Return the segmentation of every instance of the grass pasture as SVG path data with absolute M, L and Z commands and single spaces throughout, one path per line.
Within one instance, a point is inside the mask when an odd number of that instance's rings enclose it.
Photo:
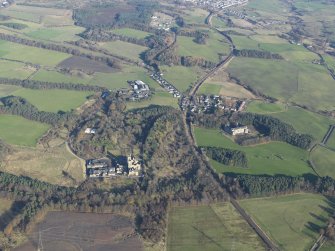
M 146 47 L 142 46 L 131 43 L 120 41 L 118 40 L 116 41 L 104 43 L 101 44 L 101 47 L 116 55 L 121 56 L 132 59 L 132 60 L 139 61 L 141 53 L 149 49 Z
M 23 62 L 28 62 L 41 65 L 48 66 L 55 66 L 64 60 L 70 57 L 71 55 L 65 53 L 53 51 L 48 50 L 39 48 L 32 47 L 6 41 L 0 40 L 0 57 L 11 60 L 15 60 Z
M 209 13 L 208 12 L 208 11 L 198 8 L 194 9 L 192 9 L 184 11 L 186 15 L 183 16 L 184 19 L 187 24 L 200 24 L 200 25 L 205 23 L 205 20 Z
M 216 62 L 220 61 L 219 54 L 227 55 L 229 52 L 229 45 L 225 41 L 223 37 L 217 33 L 210 32 L 209 37 L 206 44 L 198 44 L 194 42 L 192 37 L 179 36 L 177 40 L 178 47 L 178 51 L 180 56 L 191 56 L 203 58 L 209 61 Z
M 20 87 L 9 85 L 0 85 L 0 98 L 3 97 L 11 95 L 12 93 L 19 89 L 20 89 Z
M 4 140 L 6 143 L 15 145 L 28 146 L 35 146 L 39 138 L 49 129 L 49 125 L 33 121 L 28 120 L 24 118 L 18 116 L 8 115 L 0 115 L 0 138 Z
M 72 12 L 71 10 L 52 8 L 47 8 L 31 6 L 17 5 L 13 5 L 8 8 L 2 10 L 1 12 L 5 15 L 7 15 L 13 18 L 20 19 L 32 22 L 39 23 L 45 23 L 46 25 L 50 25 L 54 24 L 59 25 L 69 24 L 73 24 L 72 17 Z M 51 20 L 57 20 L 58 22 L 53 21 Z
M 42 111 L 53 112 L 63 111 L 65 112 L 70 110 L 75 109 L 81 105 L 85 102 L 87 97 L 92 93 L 88 92 L 55 89 L 45 90 L 40 90 L 28 89 L 22 88 L 12 93 L 13 95 L 22 97 L 28 100 L 31 104 L 35 105 L 38 109 Z
M 332 134 L 330 137 L 327 142 L 327 146 L 330 148 L 334 149 L 335 151 L 335 135 L 334 130 Z
M 121 29 L 116 29 L 112 30 L 112 33 L 119 35 L 128 36 L 126 37 L 131 37 L 139 39 L 143 39 L 152 34 L 144 31 L 128 28 L 119 28 Z
M 228 72 L 242 82 L 266 95 L 276 98 L 284 102 L 291 101 L 318 110 L 333 110 L 335 107 L 333 100 L 333 94 L 335 91 L 334 81 L 328 73 L 325 68 L 319 65 L 315 65 L 310 63 L 291 63 L 283 60 L 279 61 L 250 58 L 236 58 L 228 65 Z M 317 83 L 318 88 L 314 88 L 316 83 Z M 285 72 L 285 74 L 280 73 Z
M 209 250 L 207 251 L 222 250 L 226 250 L 228 251 L 233 249 L 241 251 L 261 250 L 265 250 L 261 242 L 255 232 L 250 227 L 241 217 L 230 203 L 226 203 L 222 204 L 215 204 L 208 206 L 172 207 L 169 213 L 167 247 L 167 251 L 180 251 L 178 250 L 188 251 Z
M 0 60 L 0 77 L 5 78 L 11 78 L 22 79 L 22 80 L 27 78 L 31 75 L 36 71 L 36 69 L 23 63 L 5 60 Z
M 265 103 L 261 101 L 255 100 L 248 104 L 247 109 L 248 112 L 260 114 L 269 114 L 281 112 L 285 111 L 285 107 L 283 104 L 279 103 Z
M 224 135 L 217 130 L 213 129 L 207 129 L 195 127 L 194 130 L 197 143 L 198 146 L 209 146 L 220 147 L 238 150 L 245 152 L 248 160 L 248 168 L 240 168 L 227 166 L 213 160 L 209 160 L 215 170 L 220 173 L 239 173 L 259 175 L 259 174 L 274 175 L 280 174 L 287 175 L 296 176 L 308 173 L 313 173 L 313 170 L 309 166 L 307 162 L 308 160 L 308 152 L 304 150 L 282 142 L 272 142 L 265 144 L 244 147 L 240 146 Z
M 84 28 L 79 27 L 75 26 L 66 26 L 64 27 L 52 27 L 36 29 L 25 34 L 28 36 L 34 39 L 45 40 L 61 42 L 68 41 L 75 41 L 80 39 L 80 37 L 76 35 L 84 31 Z
M 32 76 L 32 80 L 43 81 L 61 83 L 73 83 L 88 84 L 92 77 L 89 76 L 85 74 L 81 74 L 80 76 L 63 74 L 59 72 L 50 70 L 40 69 Z
M 275 117 L 287 123 L 292 125 L 299 133 L 304 133 L 309 134 L 315 137 L 319 141 L 321 141 L 328 130 L 329 126 L 335 123 L 335 121 L 332 119 L 322 115 L 308 111 L 304 109 L 297 107 L 290 107 L 284 112 L 274 113 L 270 115 Z
M 331 150 L 327 148 L 321 146 L 317 146 L 311 153 L 311 159 L 315 165 L 316 167 L 316 172 L 321 176 L 329 176 L 335 179 L 335 150 Z
M 241 200 L 240 205 L 246 210 L 262 229 L 272 240 L 276 242 L 281 250 L 290 251 L 300 251 L 309 250 L 319 236 L 319 228 L 325 226 L 329 216 L 327 210 L 334 211 L 334 203 L 327 200 L 324 196 L 313 194 L 297 194 L 293 195 L 279 196 L 267 198 L 251 199 Z
M 23 175 L 54 184 L 69 186 L 73 186 L 77 185 L 85 179 L 84 167 L 85 162 L 73 156 L 66 148 L 65 143 L 58 144 L 47 149 L 20 147 L 14 147 L 14 152 L 5 158 L 5 163 L 2 168 L 2 171 L 8 172 L 17 175 Z M 35 126 L 32 131 L 36 131 Z M 69 175 L 64 175 L 65 171 Z M 27 129 L 25 132 L 28 133 Z
M 164 75 L 163 77 L 172 83 L 178 90 L 182 92 L 185 91 L 192 86 L 203 73 L 203 72 L 200 68 L 196 67 L 171 66 L 171 67 L 166 66 L 162 66 L 161 69 Z

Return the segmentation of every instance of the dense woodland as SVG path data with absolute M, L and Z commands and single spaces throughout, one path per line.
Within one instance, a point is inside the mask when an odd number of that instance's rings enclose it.
M 237 197 L 248 197 L 269 196 L 276 195 L 293 193 L 298 192 L 307 192 L 320 193 L 325 195 L 334 196 L 335 194 L 335 180 L 330 177 L 319 177 L 314 175 L 308 174 L 303 176 L 293 177 L 281 175 L 272 176 L 262 175 L 254 175 L 232 174 L 225 174 L 225 179 L 226 185 L 231 192 Z
M 73 17 L 75 21 L 76 25 L 81 26 L 88 28 L 106 28 L 125 27 L 134 24 L 142 24 L 147 25 L 150 23 L 154 10 L 158 8 L 157 3 L 149 1 L 132 1 L 131 5 L 125 4 L 115 3 L 97 4 L 74 10 Z
M 0 25 L 5 26 L 9 28 L 20 30 L 27 28 L 28 26 L 24 24 L 18 23 L 3 23 Z
M 235 48 L 234 53 L 235 56 L 246 57 L 257 58 L 270 59 L 283 60 L 284 58 L 280 55 L 276 53 L 272 53 L 267 51 L 255 50 L 248 49 L 236 50 Z
M 201 147 L 205 152 L 206 155 L 210 158 L 218 162 L 228 166 L 233 166 L 246 168 L 248 167 L 247 158 L 244 152 L 241 151 L 224 148 L 216 147 Z

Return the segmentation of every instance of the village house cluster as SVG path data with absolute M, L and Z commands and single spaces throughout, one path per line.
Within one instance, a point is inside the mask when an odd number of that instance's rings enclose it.
M 196 5 L 202 7 L 206 8 L 210 8 L 217 11 L 220 10 L 231 7 L 241 5 L 248 3 L 248 0 L 185 0 L 183 1 L 188 2 Z
M 137 177 L 141 176 L 142 171 L 142 167 L 141 162 L 132 155 L 129 155 L 125 161 L 121 160 L 125 158 L 118 158 L 108 159 L 108 158 L 88 160 L 86 164 L 86 171 L 87 177 L 92 178 L 109 178 L 118 176 L 122 176 Z
M 170 83 L 166 80 L 164 79 L 160 73 L 154 73 L 149 76 L 156 81 L 156 82 L 170 93 L 176 98 L 182 97 L 179 91 Z
M 132 90 L 130 94 L 129 100 L 134 101 L 136 101 L 148 98 L 150 95 L 150 89 L 148 85 L 142 81 L 140 80 L 136 80 L 134 81 L 128 81 L 128 84 L 131 86 Z
M 244 109 L 246 102 L 235 98 L 219 96 L 217 95 L 201 95 L 192 99 L 192 100 L 186 97 L 183 97 L 180 104 L 181 108 L 183 111 L 188 110 L 193 113 L 212 113 L 218 110 L 223 110 L 221 111 L 230 112 L 241 111 Z

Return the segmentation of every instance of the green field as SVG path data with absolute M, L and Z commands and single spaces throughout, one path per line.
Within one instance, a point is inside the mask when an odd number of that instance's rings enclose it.
M 116 29 L 112 30 L 112 33 L 119 35 L 121 35 L 135 38 L 139 39 L 143 39 L 152 34 L 150 33 L 139 30 L 128 28 L 122 28 L 120 29 Z
M 220 58 L 219 59 L 219 54 L 229 55 L 229 45 L 225 42 L 224 37 L 217 33 L 210 32 L 210 36 L 207 40 L 206 44 L 198 44 L 192 40 L 195 38 L 190 37 L 180 36 L 177 38 L 178 50 L 180 56 L 187 56 L 200 57 L 213 62 L 218 62 Z
M 270 238 L 276 242 L 281 250 L 290 251 L 298 251 L 309 250 L 319 236 L 319 228 L 324 227 L 329 216 L 327 210 L 334 210 L 334 204 L 321 195 L 311 194 L 294 194 L 296 195 L 291 195 L 266 198 L 241 200 L 240 204 L 251 216 L 268 235 Z
M 184 11 L 186 15 L 183 16 L 183 17 L 187 24 L 204 24 L 205 22 L 205 20 L 209 13 L 205 10 L 197 8 L 196 9 L 192 9 Z
M 132 59 L 132 60 L 139 61 L 140 59 L 140 54 L 149 49 L 148 48 L 143 46 L 142 46 L 131 43 L 121 41 L 117 40 L 112 42 L 102 43 L 101 47 L 107 50 L 113 54 Z
M 283 104 L 279 103 L 263 103 L 265 102 L 254 100 L 256 101 L 252 101 L 247 107 L 247 111 L 250 112 L 260 114 L 270 114 L 274 113 L 283 112 L 285 111 L 285 107 Z
M 307 162 L 308 160 L 308 152 L 304 150 L 282 142 L 272 142 L 255 146 L 242 147 L 235 143 L 217 130 L 213 129 L 207 129 L 195 127 L 194 130 L 197 143 L 198 146 L 211 146 L 220 147 L 239 150 L 245 152 L 248 160 L 248 168 L 242 168 L 226 166 L 213 160 L 210 161 L 215 170 L 220 173 L 231 173 L 260 174 L 275 175 L 280 174 L 296 176 L 308 173 L 313 173 L 313 171 L 309 166 Z
M 191 87 L 192 84 L 196 82 L 196 81 L 203 73 L 203 72 L 200 68 L 196 67 L 171 66 L 171 67 L 166 66 L 162 66 L 161 69 L 164 75 L 163 77 L 173 84 L 178 90 L 182 92 L 187 90 L 187 89 Z
M 335 132 L 333 131 L 332 135 L 330 137 L 327 142 L 327 146 L 335 150 Z
M 68 75 L 63 74 L 56 71 L 41 69 L 39 69 L 37 73 L 33 75 L 32 79 L 34 80 L 51 82 L 62 83 L 75 83 L 88 84 L 92 77 L 87 75 L 81 74 L 84 76 L 83 77 Z
M 219 95 L 222 88 L 222 84 L 218 83 L 206 82 L 204 84 L 203 83 L 199 89 L 198 93 L 209 95 Z
M 76 26 L 66 26 L 64 27 L 52 27 L 36 29 L 36 30 L 26 33 L 26 35 L 32 38 L 37 39 L 55 41 L 59 42 L 68 41 L 75 41 L 80 39 L 80 37 L 76 35 L 86 30 L 84 28 Z
M 5 78 L 10 78 L 25 79 L 27 78 L 36 71 L 36 69 L 28 66 L 23 63 L 16 62 L 12 61 L 4 60 L 0 60 L 0 77 Z M 1 46 L 0 49 L 1 51 Z
M 37 48 L 0 40 L 0 57 L 7 59 L 33 63 L 34 64 L 38 64 L 48 66 L 55 66 L 64 60 L 70 57 L 70 55 L 65 53 L 47 50 L 45 49 Z
M 20 87 L 9 85 L 0 85 L 0 98 L 3 97 L 10 95 L 17 90 L 21 88 Z
M 206 250 L 211 251 L 222 250 L 226 251 L 235 250 L 243 251 L 260 250 L 265 250 L 261 242 L 255 232 L 250 227 L 241 217 L 230 203 L 223 204 L 215 204 L 208 206 L 171 207 L 168 218 L 167 250 L 170 251 L 198 251 Z
M 284 102 L 291 101 L 318 110 L 331 110 L 335 109 L 335 105 L 333 101 L 333 94 L 335 91 L 334 81 L 328 73 L 325 68 L 319 65 L 315 65 L 310 63 L 291 63 L 282 60 L 280 61 L 250 58 L 236 58 L 228 65 L 228 72 L 233 76 L 239 79 L 244 83 L 266 95 L 276 98 Z M 317 88 L 314 87 L 317 82 Z
M 335 242 L 333 241 L 331 241 L 327 240 L 325 244 L 318 250 L 323 251 L 334 251 L 335 249 Z
M 335 122 L 334 120 L 325 116 L 315 113 L 306 110 L 298 107 L 289 107 L 287 111 L 278 113 L 271 114 L 271 116 L 278 118 L 283 121 L 287 123 L 292 125 L 299 133 L 304 133 L 309 134 L 315 137 L 319 141 L 321 141 L 328 130 L 330 125 L 334 124 Z
M 49 129 L 49 125 L 43 124 L 33 121 L 28 120 L 18 116 L 6 115 L 0 115 L 0 138 L 3 139 L 6 143 L 10 144 L 26 146 L 35 146 L 39 138 Z
M 86 97 L 92 93 L 79 91 L 61 90 L 56 89 L 48 90 L 40 90 L 26 89 L 22 88 L 12 93 L 12 95 L 22 97 L 28 100 L 32 104 L 36 106 L 39 110 L 44 111 L 52 112 L 65 111 L 69 111 L 78 107 L 86 101 Z
M 316 167 L 316 172 L 321 176 L 329 176 L 335 179 L 335 150 L 331 150 L 321 146 L 317 146 L 312 152 L 310 157 L 311 159 L 314 163 Z

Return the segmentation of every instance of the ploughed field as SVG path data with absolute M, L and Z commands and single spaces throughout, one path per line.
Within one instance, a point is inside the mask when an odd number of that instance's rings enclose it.
M 16 248 L 15 251 L 31 251 L 35 250 L 42 245 L 43 249 L 53 251 L 66 250 L 97 250 L 101 251 L 118 250 L 122 251 L 143 250 L 142 243 L 135 233 L 131 219 L 124 216 L 111 214 L 76 213 L 66 212 L 49 212 L 43 221 L 35 226 L 31 231 L 27 242 L 20 247 Z

